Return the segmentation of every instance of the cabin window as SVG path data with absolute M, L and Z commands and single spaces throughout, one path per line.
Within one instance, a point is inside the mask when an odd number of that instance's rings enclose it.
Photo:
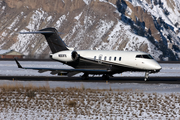
M 103 59 L 102 58 L 101 54 L 99 57 L 99 60 Z
M 96 56 L 94 56 L 94 60 L 96 60 Z
M 114 61 L 116 61 L 116 57 L 114 57 Z
M 121 57 L 119 57 L 119 61 L 121 61 Z
M 109 61 L 111 61 L 111 55 L 109 58 Z
M 106 55 L 104 58 L 104 61 L 106 61 Z

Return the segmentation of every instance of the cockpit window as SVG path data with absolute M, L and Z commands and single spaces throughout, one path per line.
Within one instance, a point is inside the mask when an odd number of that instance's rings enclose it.
M 136 55 L 136 58 L 142 58 L 142 55 Z
M 150 54 L 147 54 L 143 55 L 136 55 L 136 58 L 142 58 L 149 59 L 153 59 L 153 58 Z

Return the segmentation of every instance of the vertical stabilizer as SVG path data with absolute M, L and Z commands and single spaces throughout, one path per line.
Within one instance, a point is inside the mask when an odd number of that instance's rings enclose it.
M 30 32 L 20 32 L 20 34 L 43 34 L 45 37 L 47 41 L 52 52 L 52 53 L 56 53 L 60 51 L 67 50 L 69 50 L 66 45 L 60 37 L 58 31 L 54 28 L 46 28 L 38 31 Z
M 60 52 L 58 51 L 68 50 L 67 46 L 66 45 L 63 41 L 59 35 L 58 31 L 54 28 L 46 28 L 38 31 L 40 32 L 40 33 L 44 35 L 47 41 L 52 52 L 53 53 Z

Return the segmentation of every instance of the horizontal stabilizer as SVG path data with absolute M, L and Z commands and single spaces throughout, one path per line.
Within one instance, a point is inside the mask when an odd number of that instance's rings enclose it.
M 35 31 L 33 32 L 18 32 L 21 34 L 51 34 L 56 32 L 50 31 Z

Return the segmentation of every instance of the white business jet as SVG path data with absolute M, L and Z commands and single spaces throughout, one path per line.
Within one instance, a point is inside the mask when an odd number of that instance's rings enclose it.
M 145 72 L 145 81 L 147 80 L 150 73 L 156 73 L 160 71 L 161 70 L 161 66 L 156 62 L 150 54 L 143 52 L 121 51 L 89 50 L 75 50 L 71 48 L 68 48 L 67 46 L 60 37 L 58 31 L 54 28 L 46 28 L 41 30 L 33 32 L 20 32 L 20 34 L 40 34 L 44 35 L 47 41 L 52 52 L 52 54 L 50 54 L 50 58 L 52 58 L 52 59 L 68 65 L 74 68 L 75 69 L 47 68 L 42 68 L 26 67 L 22 67 L 19 62 L 15 59 L 17 64 L 19 68 L 25 69 L 29 69 L 38 70 L 39 74 L 40 73 L 48 71 L 51 71 L 51 74 L 56 75 L 54 74 L 61 75 L 66 75 L 70 77 L 81 72 L 84 73 L 81 77 L 84 81 L 88 79 L 90 74 L 95 75 L 102 75 L 102 80 L 107 80 L 115 74 L 117 73 L 121 73 L 127 71 L 141 72 Z

